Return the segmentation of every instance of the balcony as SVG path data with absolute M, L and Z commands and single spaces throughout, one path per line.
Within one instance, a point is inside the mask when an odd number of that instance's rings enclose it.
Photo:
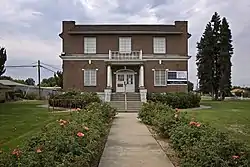
M 113 51 L 109 50 L 109 60 L 122 61 L 129 61 L 138 60 L 142 60 L 142 50 L 138 51 L 124 52 L 117 51 Z

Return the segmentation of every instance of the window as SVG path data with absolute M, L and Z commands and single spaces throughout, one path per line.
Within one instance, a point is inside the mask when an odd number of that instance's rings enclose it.
M 84 86 L 96 86 L 96 74 L 97 72 L 96 71 L 98 70 L 94 69 L 84 69 Z
M 166 86 L 166 70 L 165 69 L 163 70 L 155 70 L 154 73 L 154 85 L 157 86 Z
M 173 84 L 171 85 L 178 85 L 187 84 L 187 71 L 168 71 L 167 84 L 169 85 Z
M 166 52 L 166 38 L 164 37 L 154 37 L 153 42 L 153 47 L 154 53 L 165 54 Z
M 84 53 L 89 54 L 95 54 L 96 52 L 96 38 L 94 37 L 85 37 L 84 40 Z
M 120 37 L 119 40 L 119 51 L 122 52 L 130 53 L 131 51 L 131 38 L 129 37 Z

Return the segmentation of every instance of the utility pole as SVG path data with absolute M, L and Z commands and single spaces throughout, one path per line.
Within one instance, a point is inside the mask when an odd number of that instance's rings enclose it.
M 38 69 L 38 78 L 39 92 L 39 99 L 41 99 L 41 85 L 40 87 L 41 81 L 40 83 L 41 75 L 40 67 L 41 69 L 40 60 L 38 60 L 38 67 L 37 65 Z

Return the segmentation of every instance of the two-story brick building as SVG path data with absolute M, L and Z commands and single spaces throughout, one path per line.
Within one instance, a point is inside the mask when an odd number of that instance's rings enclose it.
M 188 32 L 188 25 L 187 21 L 175 21 L 174 25 L 111 25 L 76 25 L 74 21 L 63 21 L 62 26 L 62 32 L 60 36 L 62 39 L 62 53 L 60 56 L 63 61 L 63 79 L 64 89 L 67 90 L 72 88 L 79 89 L 83 91 L 100 92 L 104 92 L 105 100 L 109 102 L 111 92 L 137 92 L 141 94 L 141 100 L 145 102 L 145 92 L 183 92 L 187 91 L 188 68 L 188 39 L 191 35 Z

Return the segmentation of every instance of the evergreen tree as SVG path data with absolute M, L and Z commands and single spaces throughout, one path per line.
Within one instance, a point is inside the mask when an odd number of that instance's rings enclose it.
M 212 53 L 211 57 L 213 61 L 212 68 L 213 77 L 212 80 L 212 97 L 216 100 L 218 99 L 220 82 L 221 78 L 220 61 L 219 62 L 220 54 L 220 24 L 221 22 L 219 14 L 216 11 L 212 17 L 211 22 L 213 30 L 212 39 Z
M 199 88 L 202 93 L 208 93 L 212 92 L 212 88 L 213 72 L 212 70 L 213 66 L 213 60 L 211 56 L 212 56 L 213 52 L 213 47 L 212 34 L 213 36 L 212 26 L 210 22 L 209 22 L 206 27 L 204 32 L 200 40 L 197 44 L 198 53 L 197 54 L 196 61 L 198 73 L 199 84 Z
M 4 74 L 6 70 L 5 67 L 5 63 L 7 59 L 7 55 L 6 50 L 5 48 L 0 47 L 0 76 Z
M 220 59 L 219 59 L 221 75 L 221 79 L 219 85 L 219 89 L 221 93 L 221 98 L 224 99 L 226 95 L 229 95 L 232 86 L 231 79 L 231 66 L 232 68 L 231 58 L 233 53 L 232 38 L 231 29 L 230 31 L 229 25 L 225 17 L 222 20 L 222 22 L 220 28 Z

